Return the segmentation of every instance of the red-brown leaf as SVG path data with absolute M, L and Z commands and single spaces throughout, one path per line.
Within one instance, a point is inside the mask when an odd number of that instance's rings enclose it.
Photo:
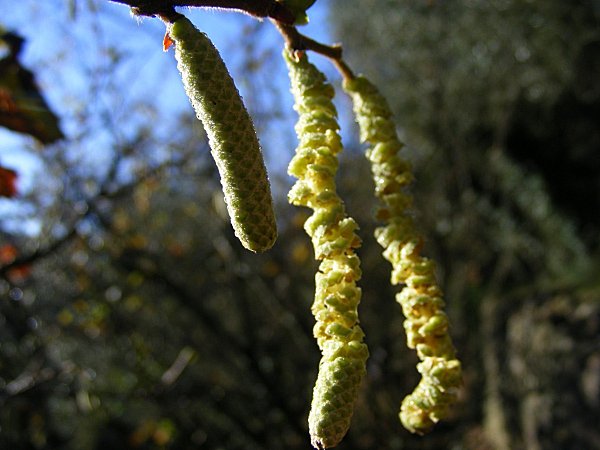
M 18 177 L 17 172 L 11 169 L 5 168 L 0 166 L 0 197 L 6 197 L 10 198 L 16 196 L 17 192 L 16 182 Z

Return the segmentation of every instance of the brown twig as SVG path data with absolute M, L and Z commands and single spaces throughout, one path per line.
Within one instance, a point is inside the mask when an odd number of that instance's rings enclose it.
M 342 48 L 340 44 L 326 45 L 316 41 L 300 33 L 295 26 L 284 24 L 276 21 L 272 21 L 283 37 L 289 50 L 293 52 L 313 51 L 330 59 L 337 69 L 345 79 L 353 79 L 355 76 L 347 64 L 342 60 Z
M 155 16 L 162 16 L 162 18 L 172 22 L 173 16 L 169 15 L 174 11 L 174 7 L 201 7 L 234 10 L 245 13 L 256 18 L 269 18 L 275 21 L 286 24 L 292 24 L 295 20 L 295 16 L 289 9 L 279 2 L 275 0 L 108 0 L 113 2 L 128 5 L 136 15 Z
M 289 48 L 294 51 L 299 51 L 312 50 L 325 56 L 332 59 L 340 59 L 342 54 L 342 49 L 340 45 L 336 44 L 329 46 L 318 42 L 308 37 L 301 34 L 296 27 L 279 23 L 276 21 L 273 22 L 284 38 L 288 47 Z
M 337 69 L 346 81 L 347 80 L 351 80 L 355 78 L 354 74 L 350 68 L 341 57 L 340 59 L 333 60 L 333 62 Z

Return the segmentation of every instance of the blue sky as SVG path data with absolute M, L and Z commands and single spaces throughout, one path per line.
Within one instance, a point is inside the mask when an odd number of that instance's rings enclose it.
M 153 99 L 166 114 L 190 108 L 178 77 L 173 56 L 163 53 L 161 46 L 165 26 L 157 19 L 138 19 L 131 17 L 126 6 L 103 0 L 89 2 L 77 1 L 78 13 L 72 18 L 64 0 L 20 0 L 16 8 L 14 0 L 0 0 L 3 13 L 0 24 L 25 36 L 27 41 L 22 60 L 25 65 L 34 71 L 48 101 L 61 117 L 67 135 L 73 135 L 79 125 L 70 120 L 77 99 L 88 97 L 91 86 L 97 93 L 96 101 L 102 102 L 102 83 L 92 86 L 86 76 L 86 71 L 99 70 L 108 66 L 105 50 L 113 46 L 130 58 L 120 74 L 109 73 L 106 77 L 132 81 L 124 90 L 129 97 L 157 94 Z M 197 26 L 208 34 L 218 48 L 236 80 L 243 79 L 243 74 L 236 71 L 242 55 L 237 50 L 235 42 L 240 38 L 240 30 L 256 20 L 237 12 L 200 9 L 181 9 Z M 318 3 L 310 10 L 311 23 L 301 29 L 304 33 L 328 43 L 324 3 Z M 0 129 L 0 156 L 3 160 L 7 153 L 18 153 L 18 147 L 30 147 L 29 138 Z M 273 75 L 273 82 L 281 86 L 282 96 L 291 105 L 291 98 L 283 64 L 280 60 L 277 67 L 266 67 Z M 281 49 L 282 39 L 268 21 L 264 21 L 260 45 Z M 96 6 L 97 11 L 92 13 L 85 7 L 89 3 Z M 316 56 L 315 62 L 330 70 L 321 58 Z M 243 96 L 245 89 L 244 83 L 237 82 Z
M 0 24 L 21 34 L 27 39 L 22 62 L 34 72 L 47 100 L 60 117 L 63 129 L 68 138 L 62 145 L 73 164 L 94 171 L 100 170 L 110 158 L 114 138 L 103 131 L 103 121 L 116 121 L 124 139 L 147 117 L 125 110 L 137 100 L 150 96 L 163 117 L 153 125 L 159 133 L 170 133 L 172 125 L 168 118 L 192 109 L 183 91 L 172 53 L 162 51 L 163 24 L 157 19 L 136 19 L 131 16 L 127 7 L 104 0 L 74 2 L 75 10 L 69 8 L 69 3 L 62 0 L 19 0 L 0 0 L 0 9 L 3 13 Z M 39 186 L 39 181 L 47 174 L 41 156 L 45 150 L 28 137 L 0 128 L 0 164 L 18 170 L 21 199 L 0 199 L 0 214 L 5 226 L 11 215 L 18 215 L 17 223 L 31 234 L 40 230 L 33 210 L 28 220 L 22 220 L 28 210 L 25 196 Z M 243 55 L 239 48 L 240 30 L 256 23 L 254 19 L 239 13 L 229 11 L 181 9 L 198 27 L 208 34 L 220 51 L 244 97 L 249 94 L 240 65 Z M 270 171 L 282 175 L 296 143 L 293 127 L 295 115 L 291 108 L 292 101 L 283 62 L 279 58 L 272 67 L 265 67 L 281 95 L 278 99 L 290 113 L 279 122 L 259 133 Z M 301 31 L 319 41 L 332 42 L 327 32 L 325 2 L 319 2 L 309 11 L 311 22 Z M 269 21 L 263 21 L 258 47 L 280 50 L 284 42 Z M 118 66 L 118 72 L 110 71 L 112 56 L 108 49 L 116 49 L 126 62 Z M 331 66 L 322 57 L 316 56 L 312 60 L 327 72 L 338 78 Z M 94 129 L 82 132 L 80 118 L 84 110 L 92 121 L 86 125 Z M 121 100 L 115 101 L 114 93 L 120 89 Z M 90 80 L 91 72 L 97 75 Z

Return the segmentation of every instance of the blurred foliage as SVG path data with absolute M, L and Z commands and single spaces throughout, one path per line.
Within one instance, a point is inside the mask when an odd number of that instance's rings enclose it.
M 54 16 L 32 8 L 24 17 L 71 30 L 37 66 L 46 85 L 69 85 L 73 91 L 53 94 L 68 138 L 37 153 L 37 144 L 21 139 L 22 150 L 38 156 L 42 169 L 32 184 L 7 201 L 19 206 L 0 215 L 0 449 L 223 449 L 308 448 L 307 414 L 319 357 L 310 310 L 316 264 L 302 225 L 307 213 L 283 202 L 289 180 L 280 173 L 272 173 L 281 236 L 272 251 L 257 256 L 242 249 L 233 235 L 203 133 L 183 95 L 180 109 L 170 109 L 163 96 L 147 96 L 149 86 L 159 86 L 172 98 L 170 83 L 178 84 L 174 64 L 141 76 L 142 60 L 156 57 L 141 51 L 148 39 L 159 51 L 163 30 L 148 20 L 136 26 L 124 8 L 102 2 L 75 2 L 53 7 Z M 427 253 L 436 258 L 448 302 L 454 339 L 465 368 L 465 385 L 454 413 L 427 437 L 414 437 L 400 427 L 397 415 L 400 402 L 418 380 L 415 355 L 406 348 L 401 312 L 389 282 L 389 268 L 373 238 L 372 185 L 368 167 L 356 141 L 349 139 L 339 172 L 339 192 L 360 225 L 363 299 L 359 310 L 371 356 L 353 424 L 340 449 L 591 449 L 599 447 L 600 435 L 593 422 L 600 412 L 600 301 L 598 241 L 598 132 L 597 125 L 599 11 L 594 1 L 379 1 L 363 0 L 351 9 L 339 0 L 331 3 L 331 25 L 354 69 L 372 77 L 390 99 L 416 171 L 415 215 L 428 239 Z M 249 58 L 236 62 L 249 106 L 268 142 L 279 144 L 270 166 L 279 166 L 293 151 L 293 130 L 273 76 L 281 66 L 279 43 L 264 39 L 265 27 L 241 18 L 240 41 L 226 50 Z M 39 233 L 26 233 L 14 224 L 35 221 Z M 87 44 L 101 59 L 79 52 Z M 288 127 L 288 137 L 279 139 L 282 125 Z M 133 74 L 136 82 L 124 89 Z
M 0 126 L 6 127 L 17 132 L 29 134 L 44 144 L 49 144 L 64 137 L 60 129 L 57 117 L 51 110 L 41 94 L 33 73 L 21 64 L 20 58 L 25 40 L 18 33 L 9 32 L 3 33 L 0 27 L 0 47 L 7 47 L 7 55 L 0 59 Z
M 598 214 L 600 185 L 598 110 L 600 98 L 597 88 L 600 33 L 600 11 L 596 2 L 523 1 L 365 1 L 357 8 L 344 8 L 341 1 L 334 2 L 329 15 L 353 68 L 376 79 L 390 99 L 415 166 L 417 181 L 413 187 L 418 218 L 430 239 L 430 250 L 437 258 L 444 278 L 458 344 L 466 369 L 466 397 L 462 437 L 466 448 L 595 448 L 600 440 L 585 421 L 591 410 L 581 410 L 562 398 L 597 398 L 598 391 L 584 393 L 580 389 L 582 368 L 597 359 L 598 263 L 597 257 L 600 220 Z M 592 333 L 585 336 L 575 332 L 577 326 L 557 330 L 538 316 L 539 326 L 551 330 L 539 343 L 539 354 L 516 355 L 505 349 L 510 338 L 527 348 L 532 337 L 522 329 L 508 337 L 507 322 L 526 328 L 521 309 L 545 309 L 558 290 L 565 297 L 562 321 L 580 307 L 580 291 L 591 288 L 586 301 Z M 569 336 L 571 351 L 560 352 L 561 364 L 553 380 L 543 353 L 553 334 Z M 519 358 L 522 374 L 532 373 L 528 394 L 515 388 L 515 379 L 506 369 Z M 559 375 L 572 381 L 568 388 L 558 381 Z
M 560 209 L 567 211 L 593 244 L 598 246 L 599 215 L 591 213 L 600 207 L 599 162 L 596 156 L 600 143 L 600 132 L 596 124 L 599 116 L 600 92 L 597 87 L 600 40 L 600 10 L 595 0 L 581 0 L 567 3 L 558 1 L 476 0 L 465 1 L 429 0 L 410 1 L 394 0 L 381 1 L 363 0 L 359 11 L 334 2 L 330 16 L 340 40 L 345 43 L 345 54 L 357 71 L 367 73 L 382 86 L 395 87 L 385 90 L 397 114 L 407 140 L 420 153 L 415 157 L 424 173 L 420 178 L 419 188 L 425 188 L 427 182 L 439 186 L 443 198 L 452 195 L 454 208 L 461 194 L 477 188 L 487 174 L 486 152 L 497 148 L 524 163 L 529 171 L 540 171 Z M 364 25 L 356 29 L 357 19 Z

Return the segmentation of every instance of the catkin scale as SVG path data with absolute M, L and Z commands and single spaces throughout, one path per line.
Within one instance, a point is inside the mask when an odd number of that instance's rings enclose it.
M 212 154 L 218 169 L 230 219 L 236 235 L 244 247 L 252 251 L 259 252 L 269 249 L 275 241 L 277 233 L 269 182 L 257 136 L 253 124 L 236 87 L 219 53 L 207 36 L 201 32 L 184 16 L 168 26 L 168 33 L 175 44 L 175 55 L 186 93 L 197 115 L 206 130 Z
M 315 278 L 315 298 L 311 309 L 316 320 L 313 332 L 322 354 L 309 415 L 309 430 L 313 446 L 319 449 L 334 447 L 340 442 L 348 430 L 361 382 L 366 372 L 365 366 L 369 351 L 363 340 L 364 335 L 358 324 L 357 308 L 362 294 L 356 283 L 361 277 L 360 262 L 354 250 L 361 244 L 356 232 L 357 223 L 346 215 L 344 206 L 336 191 L 335 180 L 338 164 L 337 155 L 342 149 L 336 110 L 332 102 L 334 91 L 316 67 L 309 63 L 306 55 L 294 56 L 286 50 L 283 55 L 288 66 L 296 110 L 300 115 L 295 129 L 300 141 L 287 171 L 298 179 L 287 197 L 292 204 L 311 208 L 313 212 L 303 226 L 312 241 L 316 259 L 322 260 Z
M 390 109 L 385 100 L 374 86 L 364 76 L 344 81 L 344 88 L 352 98 L 356 119 L 359 125 L 361 140 L 370 142 L 371 147 L 367 152 L 375 183 L 375 192 L 382 204 L 375 216 L 386 224 L 376 229 L 375 235 L 378 242 L 384 249 L 383 255 L 392 265 L 391 283 L 405 285 L 396 297 L 401 306 L 406 319 L 404 323 L 408 346 L 415 349 L 421 361 L 417 368 L 422 377 L 414 391 L 403 400 L 400 413 L 400 420 L 409 431 L 421 434 L 428 432 L 436 422 L 447 415 L 449 406 L 456 400 L 457 391 L 461 383 L 461 364 L 457 359 L 448 331 L 448 320 L 443 310 L 444 304 L 441 291 L 436 280 L 434 262 L 420 255 L 423 240 L 417 231 L 408 210 L 413 202 L 411 196 L 403 191 L 413 180 L 410 164 L 398 155 L 403 145 L 397 136 Z

